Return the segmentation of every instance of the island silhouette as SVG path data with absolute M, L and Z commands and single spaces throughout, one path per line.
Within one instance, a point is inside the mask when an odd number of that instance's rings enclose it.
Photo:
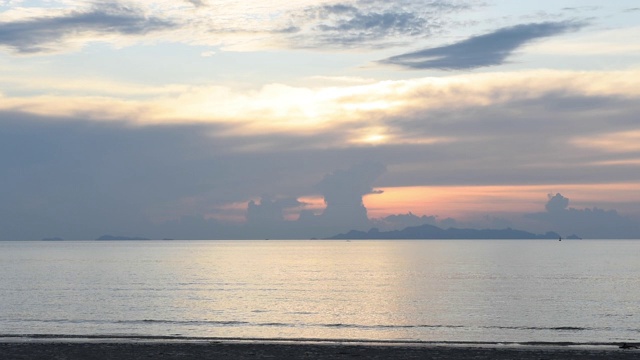
M 445 229 L 429 224 L 407 227 L 401 230 L 381 231 L 377 228 L 373 228 L 368 231 L 363 231 L 353 230 L 333 236 L 327 239 L 557 239 L 561 237 L 558 233 L 551 231 L 541 234 L 536 234 L 529 232 L 510 228 L 500 229 L 485 229 L 451 228 Z

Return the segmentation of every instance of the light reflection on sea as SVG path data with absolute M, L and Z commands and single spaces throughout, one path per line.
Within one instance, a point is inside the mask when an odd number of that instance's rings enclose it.
M 22 242 L 0 242 L 0 334 L 138 335 L 143 336 L 170 335 L 214 337 L 403 340 L 442 341 L 561 341 L 578 342 L 637 341 L 640 336 L 639 304 L 640 294 L 640 241 L 449 241 L 230 241 Z

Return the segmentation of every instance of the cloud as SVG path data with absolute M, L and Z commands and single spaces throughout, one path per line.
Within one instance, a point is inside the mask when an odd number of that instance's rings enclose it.
M 381 61 L 380 63 L 398 65 L 408 68 L 419 69 L 462 70 L 491 66 L 502 65 L 517 50 L 523 46 L 537 39 L 558 35 L 570 31 L 575 31 L 583 27 L 585 23 L 567 22 L 546 22 L 540 23 L 526 24 L 503 28 L 487 34 L 472 37 L 454 44 L 407 53 L 391 57 Z
M 240 237 L 257 238 L 265 237 L 286 239 L 293 238 L 325 237 L 332 236 L 337 232 L 358 229 L 362 230 L 370 228 L 373 223 L 367 216 L 367 211 L 362 200 L 363 195 L 381 193 L 373 188 L 371 184 L 387 169 L 382 164 L 373 162 L 366 162 L 351 166 L 345 170 L 337 170 L 325 175 L 321 181 L 316 185 L 314 190 L 320 192 L 324 200 L 326 206 L 319 215 L 310 210 L 303 209 L 307 204 L 302 202 L 296 197 L 273 197 L 266 195 L 262 196 L 260 202 L 252 200 L 247 203 L 246 222 L 238 232 Z M 296 210 L 297 219 L 285 219 L 284 210 Z
M 399 214 L 389 215 L 383 218 L 373 220 L 373 226 L 377 228 L 382 231 L 399 230 L 408 227 L 424 225 L 424 224 L 435 225 L 437 224 L 437 216 L 425 216 L 427 215 L 418 216 L 410 212 L 406 214 Z
M 320 214 L 316 214 L 311 210 L 302 209 L 306 204 L 294 197 L 272 197 L 264 194 L 259 202 L 252 200 L 248 202 L 246 214 L 246 223 L 237 231 L 240 237 L 255 238 L 276 238 L 285 239 L 294 238 L 325 237 L 332 236 L 337 232 L 358 229 L 362 230 L 370 228 L 373 223 L 367 216 L 367 211 L 362 200 L 363 195 L 380 193 L 372 188 L 372 184 L 386 169 L 381 163 L 366 162 L 352 166 L 345 170 L 337 170 L 325 175 L 322 180 L 315 186 L 315 191 L 320 191 L 326 205 Z M 297 219 L 285 219 L 284 211 L 296 211 Z
M 442 28 L 449 15 L 472 8 L 467 2 L 438 0 L 428 2 L 409 0 L 391 3 L 379 0 L 365 0 L 340 2 L 303 0 L 294 2 L 279 0 L 262 3 L 221 0 L 214 6 L 203 0 L 184 0 L 178 3 L 169 1 L 152 2 L 138 1 L 125 4 L 121 2 L 90 2 L 82 8 L 68 6 L 61 8 L 32 7 L 29 11 L 14 9 L 2 13 L 6 20 L 0 23 L 0 44 L 19 54 L 37 54 L 66 51 L 77 48 L 90 41 L 103 41 L 117 44 L 148 39 L 157 33 L 163 36 L 153 38 L 159 41 L 198 45 L 217 46 L 225 50 L 253 50 L 280 48 L 376 48 L 406 42 L 410 39 L 424 37 Z
M 199 7 L 206 6 L 206 2 L 202 0 L 183 0 L 191 4 L 196 7 Z
M 605 151 L 604 145 L 611 149 L 621 149 L 624 144 L 630 152 L 637 148 L 637 113 L 640 109 L 640 88 L 636 81 L 638 71 L 603 72 L 524 71 L 378 82 L 362 85 L 350 85 L 310 88 L 273 84 L 245 91 L 219 86 L 186 87 L 117 86 L 95 96 L 0 96 L 0 110 L 35 114 L 51 120 L 70 118 L 106 123 L 119 122 L 133 126 L 211 124 L 217 131 L 207 131 L 206 136 L 216 139 L 232 139 L 227 150 L 246 153 L 312 150 L 338 148 L 358 148 L 387 156 L 391 148 L 399 153 L 411 148 L 429 148 L 430 152 L 416 156 L 409 152 L 403 161 L 417 167 L 426 160 L 443 167 L 436 174 L 416 175 L 421 181 L 433 181 L 443 175 L 443 183 L 456 166 L 447 162 L 460 160 L 460 154 L 467 153 L 484 156 L 495 168 L 472 160 L 459 168 L 474 168 L 489 179 L 505 177 L 511 168 L 509 179 L 543 178 L 550 174 L 534 171 L 537 166 L 566 162 L 576 167 L 595 161 L 626 160 L 619 151 Z M 619 176 L 616 171 L 601 171 L 600 167 L 590 166 L 581 170 L 592 172 L 598 181 Z M 60 82 L 62 91 L 54 87 L 50 93 L 64 93 L 66 83 Z M 576 173 L 569 178 L 581 183 L 585 177 Z M 136 88 L 142 96 L 138 97 L 130 92 Z M 506 166 L 504 156 L 514 161 Z M 91 90 L 90 84 L 77 84 Z
M 330 196 L 339 192 L 356 198 L 357 205 L 362 203 L 359 194 L 371 192 L 375 166 L 362 165 L 351 169 L 347 165 L 358 158 L 335 161 L 343 157 L 321 152 L 282 153 L 278 155 L 270 152 L 238 153 L 227 150 L 236 141 L 251 143 L 257 140 L 251 137 L 221 138 L 213 142 L 207 133 L 221 131 L 216 125 L 178 125 L 154 127 L 130 127 L 117 123 L 87 123 L 76 118 L 54 119 L 18 113 L 0 112 L 0 166 L 4 175 L 0 178 L 0 239 L 40 239 L 56 234 L 66 239 L 92 239 L 107 233 L 137 234 L 151 238 L 204 238 L 319 237 L 333 235 L 335 228 L 329 216 L 312 216 L 310 221 L 281 221 L 283 212 L 302 207 L 299 197 L 319 193 L 312 185 L 327 175 L 323 187 L 333 206 L 339 206 L 341 201 Z M 247 223 L 230 222 L 225 219 L 231 214 L 247 218 Z M 252 203 L 249 201 L 269 192 L 276 195 Z M 326 175 L 328 171 L 342 166 L 348 169 Z M 350 195 L 349 185 L 357 195 Z
M 612 208 L 629 215 L 638 210 L 637 139 L 640 90 L 637 71 L 600 72 L 526 71 L 517 72 L 465 75 L 316 88 L 271 85 L 262 89 L 243 91 L 213 87 L 146 92 L 135 100 L 128 100 L 131 88 L 120 97 L 117 89 L 95 99 L 70 96 L 5 96 L 0 99 L 0 196 L 5 200 L 0 204 L 2 236 L 92 238 L 106 233 L 137 234 L 147 237 L 176 237 L 175 233 L 162 233 L 154 223 L 187 217 L 201 225 L 200 231 L 189 235 L 212 233 L 238 234 L 243 229 L 223 232 L 227 216 L 244 219 L 249 201 L 271 193 L 274 200 L 326 196 L 334 214 L 340 214 L 340 200 L 348 201 L 349 216 L 364 219 L 363 213 L 385 217 L 384 203 L 363 211 L 360 198 L 375 187 L 446 186 L 477 186 L 539 185 L 542 195 L 552 189 L 574 189 L 579 183 L 607 189 L 607 194 L 593 202 L 600 208 Z M 321 205 L 304 214 L 301 224 L 317 224 L 316 228 L 300 226 L 296 234 L 319 237 L 332 234 L 320 227 Z M 394 207 L 393 214 L 428 209 L 428 214 L 443 214 L 429 204 L 434 195 L 407 197 L 414 205 Z M 389 170 L 378 177 L 366 168 L 348 171 L 354 164 L 372 162 L 385 164 Z M 382 141 L 366 144 L 353 141 L 372 129 L 385 136 Z M 351 191 L 342 197 L 336 179 L 349 178 L 341 173 L 351 174 Z M 487 211 L 491 204 L 465 206 L 475 212 Z M 313 186 L 326 176 L 328 189 Z M 451 138 L 451 141 L 427 141 L 434 138 Z M 444 214 L 465 221 L 458 213 Z M 292 220 L 290 207 L 283 211 Z M 544 226 L 540 231 L 559 230 Z
M 296 30 L 294 34 L 286 39 L 287 46 L 297 48 L 340 48 L 363 47 L 385 47 L 405 43 L 411 39 L 428 37 L 435 31 L 441 30 L 449 14 L 471 9 L 473 4 L 450 1 L 400 1 L 392 2 L 369 0 L 334 3 L 307 7 L 300 11 L 291 11 L 290 20 Z
M 310 26 L 310 34 L 305 34 L 298 38 L 294 38 L 294 42 L 299 41 L 298 47 L 323 47 L 327 46 L 348 47 L 387 38 L 393 36 L 412 36 L 428 34 L 427 21 L 416 14 L 411 12 L 397 12 L 392 10 L 383 12 L 369 11 L 364 11 L 352 5 L 337 4 L 333 5 L 326 5 L 310 8 L 305 11 L 306 21 L 310 21 L 314 24 Z M 304 40 L 314 40 L 309 42 Z
M 343 229 L 348 226 L 351 229 L 360 229 L 368 227 L 370 223 L 367 215 L 367 211 L 362 201 L 362 197 L 368 194 L 380 193 L 373 189 L 372 185 L 375 180 L 386 171 L 386 167 L 380 163 L 364 163 L 352 167 L 346 170 L 339 170 L 325 176 L 317 186 L 317 188 L 323 196 L 326 204 L 326 208 L 320 217 L 324 224 L 331 224 L 335 228 L 339 228 Z
M 5 46 L 18 53 L 26 54 L 61 51 L 79 38 L 85 37 L 91 40 L 97 40 L 110 35 L 122 35 L 126 36 L 143 35 L 151 32 L 169 29 L 176 26 L 172 22 L 154 17 L 148 17 L 140 10 L 114 2 L 114 3 L 95 5 L 85 10 L 73 10 L 50 16 L 43 15 L 38 17 L 26 18 L 9 21 L 0 22 L 0 45 Z
M 285 220 L 283 212 L 285 209 L 294 208 L 298 208 L 305 205 L 295 198 L 290 198 L 272 199 L 269 195 L 264 195 L 258 203 L 252 200 L 248 203 L 246 220 L 249 226 L 272 227 L 282 227 Z
M 559 192 L 555 195 L 548 194 L 549 199 L 545 207 L 547 211 L 552 214 L 556 214 L 565 211 L 569 204 L 569 199 L 562 196 Z
M 572 144 L 578 147 L 586 149 L 594 149 L 606 153 L 615 153 L 623 155 L 623 157 L 618 158 L 619 161 L 636 161 L 640 155 L 640 129 L 634 127 L 632 130 L 626 131 L 609 133 L 609 132 L 597 134 L 590 136 L 574 137 L 571 141 Z M 631 158 L 624 157 L 624 155 L 631 156 Z
M 626 238 L 637 239 L 640 235 L 640 227 L 637 222 L 630 218 L 622 216 L 615 210 L 607 210 L 596 208 L 585 208 L 581 209 L 569 207 L 569 199 L 558 193 L 554 195 L 549 194 L 545 212 L 526 214 L 526 217 L 540 221 L 544 223 L 552 229 L 568 236 L 572 234 L 576 234 L 583 237 L 604 239 L 611 238 Z
M 80 122 L 115 123 L 133 127 L 164 125 L 182 126 L 193 125 L 202 126 L 203 136 L 226 146 L 225 151 L 248 154 L 313 153 L 320 150 L 337 157 L 351 149 L 386 164 L 398 164 L 398 186 L 430 184 L 485 184 L 580 183 L 632 182 L 637 178 L 633 164 L 615 162 L 630 159 L 637 147 L 637 114 L 640 109 L 640 90 L 637 71 L 604 72 L 526 71 L 378 82 L 370 84 L 307 88 L 272 84 L 256 90 L 240 91 L 222 87 L 205 87 L 175 90 L 168 85 L 166 93 L 151 93 L 140 100 L 125 100 L 115 96 L 80 97 L 66 96 L 1 97 L 0 110 L 39 115 L 47 122 L 70 118 Z M 341 168 L 335 164 L 324 169 Z M 264 193 L 280 194 L 267 189 Z
M 17 53 L 27 54 L 68 51 L 91 41 L 103 41 L 117 44 L 151 39 L 153 34 L 159 33 L 163 36 L 152 38 L 160 41 L 196 45 L 217 46 L 224 50 L 249 51 L 279 48 L 308 49 L 377 49 L 408 44 L 435 35 L 449 32 L 449 28 L 469 26 L 473 21 L 456 20 L 455 16 L 462 12 L 475 9 L 487 5 L 480 1 L 436 0 L 429 1 L 407 0 L 391 2 L 379 0 L 333 1 L 318 1 L 304 0 L 294 2 L 279 0 L 261 4 L 220 0 L 214 6 L 203 0 L 184 0 L 178 3 L 169 1 L 149 2 L 137 1 L 131 7 L 119 2 L 104 5 L 99 2 L 92 2 L 84 9 L 67 7 L 62 10 L 41 7 L 27 12 L 13 11 L 0 26 L 0 44 Z
M 0 166 L 4 175 L 0 178 L 0 195 L 4 200 L 0 205 L 0 239 L 40 239 L 56 233 L 67 239 L 92 239 L 106 233 L 140 234 L 154 238 L 175 237 L 200 238 L 248 236 L 246 230 L 215 218 L 230 213 L 227 204 L 244 201 L 245 207 L 239 211 L 244 216 L 247 199 L 263 193 L 300 193 L 302 186 L 280 179 L 276 158 L 227 153 L 228 141 L 212 142 L 205 132 L 218 130 L 216 126 L 179 126 L 131 128 L 115 123 L 90 124 L 73 118 L 53 119 L 17 113 L 0 112 Z M 296 171 L 304 171 L 320 178 L 323 170 L 314 171 L 312 166 L 298 170 L 287 169 L 284 173 L 294 179 Z M 287 201 L 277 200 L 276 206 L 288 206 Z M 289 163 L 304 165 L 300 160 Z
M 263 137 L 251 135 L 211 138 L 209 134 L 224 132 L 224 127 L 212 124 L 202 125 L 126 126 L 122 123 L 86 122 L 79 118 L 55 119 L 5 111 L 0 113 L 0 166 L 4 173 L 0 180 L 0 239 L 39 239 L 56 235 L 68 239 L 91 239 L 106 233 L 138 234 L 145 237 L 165 238 L 303 238 L 328 236 L 358 227 L 365 230 L 377 224 L 365 219 L 370 212 L 362 206 L 362 196 L 388 186 L 403 186 L 417 182 L 423 185 L 466 183 L 475 186 L 479 183 L 517 183 L 577 180 L 591 182 L 599 174 L 615 181 L 621 178 L 620 170 L 604 171 L 597 167 L 585 175 L 586 168 L 565 165 L 561 168 L 527 168 L 528 157 L 563 160 L 572 149 L 562 143 L 550 149 L 547 157 L 540 152 L 547 144 L 522 150 L 523 138 L 517 138 L 515 148 L 494 139 L 479 142 L 470 148 L 465 142 L 454 145 L 399 145 L 367 148 L 351 147 L 319 148 L 301 146 L 296 143 L 325 142 L 323 134 L 301 140 L 294 133 L 271 140 L 284 148 L 240 153 L 231 150 L 236 146 L 264 141 Z M 602 187 L 607 189 L 599 203 L 610 201 L 615 207 L 637 197 L 639 186 L 630 183 L 619 188 L 605 183 L 591 187 L 597 195 Z M 302 212 L 298 221 L 281 221 L 283 212 L 302 209 L 300 198 L 319 195 L 326 197 L 326 209 Z M 438 214 L 441 210 L 432 203 L 433 195 L 419 198 L 415 194 L 412 209 L 429 208 L 429 213 Z M 565 229 L 540 221 L 542 231 L 553 230 L 589 237 L 588 229 Z M 399 224 L 413 220 L 408 216 L 386 219 L 390 223 Z M 247 223 L 229 222 L 227 217 L 247 215 Z M 637 165 L 628 170 L 628 178 L 637 180 Z M 249 200 L 259 198 L 261 194 L 275 194 L 255 202 L 250 211 Z M 592 157 L 580 149 L 575 159 Z M 481 203 L 475 207 L 485 212 L 490 204 Z M 291 144 L 297 144 L 296 151 L 285 150 Z M 623 191 L 624 200 L 613 200 Z M 497 194 L 482 199 L 491 202 Z M 441 220 L 439 226 L 454 226 Z M 563 215 L 569 209 L 558 206 Z M 385 172 L 382 162 L 391 165 Z M 538 184 L 537 192 L 547 187 Z
M 599 6 L 577 6 L 575 7 L 565 7 L 561 9 L 562 11 L 573 12 L 582 12 L 587 11 L 587 12 L 600 10 L 603 7 Z

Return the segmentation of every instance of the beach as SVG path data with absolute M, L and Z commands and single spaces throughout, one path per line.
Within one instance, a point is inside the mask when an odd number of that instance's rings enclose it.
M 10 341 L 0 342 L 0 358 L 5 360 L 38 359 L 94 360 L 123 359 L 234 359 L 238 360 L 253 359 L 433 359 L 472 359 L 479 360 L 524 359 L 578 359 L 582 360 L 597 359 L 639 359 L 640 349 L 621 349 L 616 346 L 579 347 L 559 346 L 512 346 L 426 345 L 422 344 L 412 345 L 315 343 L 200 341 L 195 342 L 185 341 L 91 341 L 75 340 L 71 341 L 37 340 Z

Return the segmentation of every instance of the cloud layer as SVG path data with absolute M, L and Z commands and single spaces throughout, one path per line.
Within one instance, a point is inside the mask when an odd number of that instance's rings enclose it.
M 279 1 L 257 4 L 221 0 L 211 3 L 199 0 L 186 0 L 178 3 L 170 1 L 149 2 L 145 1 L 112 2 L 105 4 L 98 2 L 72 4 L 54 1 L 50 9 L 15 8 L 0 14 L 0 44 L 16 53 L 33 54 L 69 51 L 90 42 L 99 41 L 115 44 L 157 41 L 185 43 L 195 45 L 221 46 L 228 50 L 252 50 L 269 48 L 312 49 L 376 48 L 405 44 L 412 39 L 424 38 L 442 30 L 453 14 L 469 10 L 477 6 L 474 1 L 441 0 L 427 1 L 404 0 L 391 3 L 379 0 L 337 1 L 303 1 L 293 2 Z
M 208 96 L 173 97 L 159 93 L 156 98 L 134 101 L 56 97 L 3 97 L 0 106 L 0 163 L 4 176 L 0 179 L 2 238 L 95 237 L 107 232 L 152 237 L 205 236 L 210 233 L 238 237 L 239 230 L 223 224 L 232 216 L 243 221 L 253 199 L 252 219 L 260 223 L 259 207 L 269 205 L 279 211 L 289 211 L 305 198 L 327 196 L 334 199 L 325 187 L 313 187 L 323 179 L 342 178 L 355 163 L 386 164 L 387 172 L 358 170 L 362 180 L 347 186 L 356 199 L 375 188 L 418 186 L 540 185 L 577 184 L 606 184 L 612 198 L 617 184 L 634 189 L 640 157 L 637 142 L 640 89 L 634 71 L 594 73 L 536 71 L 516 73 L 429 78 L 316 89 L 272 86 L 257 92 L 216 91 Z M 438 209 L 425 204 L 421 215 L 439 215 Z M 318 236 L 327 232 L 317 227 L 305 236 Z M 606 203 L 609 208 L 620 208 L 625 203 Z M 193 90 L 205 95 L 211 88 Z M 337 200 L 349 198 L 338 191 Z M 295 104 L 288 111 L 280 104 Z M 359 209 L 359 201 L 348 202 Z M 251 234 L 261 233 L 256 227 Z

